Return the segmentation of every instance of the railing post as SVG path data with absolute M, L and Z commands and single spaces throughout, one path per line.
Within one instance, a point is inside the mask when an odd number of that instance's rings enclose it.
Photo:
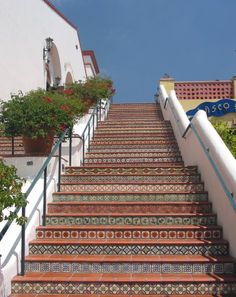
M 71 166 L 72 162 L 72 132 L 73 128 L 71 127 L 69 130 L 69 166 Z
M 58 192 L 60 192 L 61 182 L 61 155 L 62 149 L 62 145 L 60 142 L 59 147 L 59 152 L 58 167 Z
M 47 198 L 47 167 L 45 167 L 44 172 L 44 179 L 43 194 L 43 210 L 42 225 L 45 226 L 46 226 L 46 214 Z
M 24 223 L 21 228 L 21 270 L 20 275 L 23 276 L 25 275 L 25 226 L 26 228 L 25 223 Z M 26 209 L 24 205 L 22 208 L 22 217 L 25 217 L 26 211 Z
M 98 126 L 98 104 L 96 107 L 96 126 Z
M 100 123 L 102 119 L 101 118 L 102 108 L 101 103 L 101 99 L 99 100 L 100 112 Z
M 90 149 L 90 122 L 89 120 L 88 127 L 88 152 Z
M 13 136 L 12 135 L 11 142 L 12 146 L 11 144 L 12 147 L 12 156 L 16 155 L 15 154 L 15 140 Z
M 95 115 L 93 111 L 93 118 L 92 116 L 93 124 L 93 136 L 94 138 L 95 128 L 95 118 L 94 120 Z
M 83 134 L 82 141 L 82 146 L 83 150 L 82 159 L 82 163 L 84 166 L 85 149 L 85 141 L 84 136 Z

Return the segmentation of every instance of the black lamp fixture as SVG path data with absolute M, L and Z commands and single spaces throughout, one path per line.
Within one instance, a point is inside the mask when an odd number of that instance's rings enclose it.
M 51 50 L 53 46 L 53 39 L 49 37 L 45 39 L 46 43 L 46 45 L 43 49 L 43 58 L 46 63 L 49 63 L 49 59 L 47 53 L 49 53 Z

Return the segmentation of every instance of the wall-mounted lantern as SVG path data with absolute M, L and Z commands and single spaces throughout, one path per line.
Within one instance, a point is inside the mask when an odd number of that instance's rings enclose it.
M 43 58 L 45 62 L 45 63 L 49 63 L 48 52 L 49 54 L 53 46 L 53 39 L 49 37 L 45 39 L 46 43 L 46 45 L 43 49 Z

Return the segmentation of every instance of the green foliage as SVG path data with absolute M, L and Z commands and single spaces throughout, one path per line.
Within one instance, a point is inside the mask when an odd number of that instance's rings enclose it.
M 60 94 L 57 92 L 49 92 L 39 89 L 38 90 L 30 92 L 23 96 L 22 94 L 12 96 L 11 100 L 1 103 L 1 121 L 4 125 L 6 135 L 11 136 L 15 136 L 22 135 L 34 138 L 42 137 L 46 137 L 51 130 L 56 134 L 58 134 L 65 130 L 65 128 L 73 125 L 75 121 L 81 114 L 83 110 L 83 104 L 79 101 L 72 98 L 68 98 L 65 94 Z
M 113 83 L 111 79 L 109 78 L 104 77 L 100 76 L 96 76 L 94 77 L 88 78 L 86 82 L 82 83 L 82 82 L 72 84 L 67 86 L 67 90 L 64 91 L 70 92 L 71 96 L 73 96 L 82 100 L 83 103 L 86 100 L 90 99 L 91 103 L 95 103 L 100 99 L 107 99 L 111 97 L 115 92 L 115 90 L 113 87 Z
M 2 160 L 0 160 L 0 221 L 7 220 L 11 220 L 11 221 L 15 220 L 20 225 L 26 222 L 26 218 L 18 215 L 14 212 L 15 208 L 26 206 L 27 203 L 21 190 L 23 183 L 23 179 L 17 176 L 16 172 L 16 168 L 13 166 L 8 166 L 4 164 Z
M 233 155 L 235 158 L 236 156 L 236 128 L 232 128 L 228 127 L 227 123 L 222 121 L 216 121 L 212 123 L 214 127 Z

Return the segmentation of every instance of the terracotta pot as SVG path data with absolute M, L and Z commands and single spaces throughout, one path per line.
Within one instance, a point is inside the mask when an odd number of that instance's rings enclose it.
M 24 149 L 26 154 L 37 155 L 46 155 L 50 154 L 51 150 L 53 145 L 54 135 L 55 134 L 51 133 L 46 137 L 45 138 L 41 137 L 36 139 L 32 139 L 32 138 L 27 136 L 23 136 L 23 143 Z

